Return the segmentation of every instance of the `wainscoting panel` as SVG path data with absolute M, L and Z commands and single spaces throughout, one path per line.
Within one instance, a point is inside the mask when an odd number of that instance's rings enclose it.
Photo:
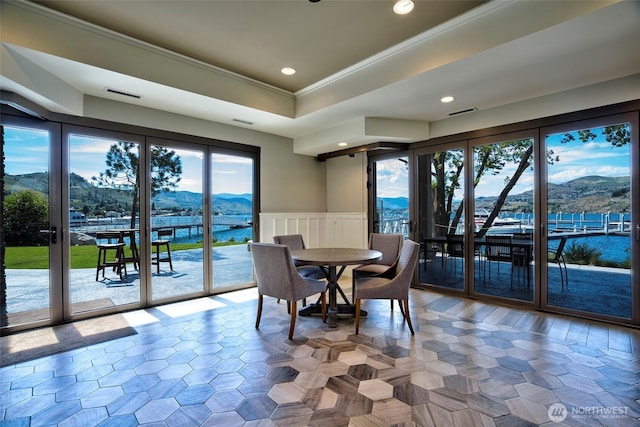
M 260 213 L 260 242 L 272 242 L 275 235 L 296 234 L 302 234 L 307 247 L 311 248 L 320 247 L 349 247 L 366 248 L 368 243 L 367 218 L 365 213 L 321 213 L 307 212 L 303 213 Z

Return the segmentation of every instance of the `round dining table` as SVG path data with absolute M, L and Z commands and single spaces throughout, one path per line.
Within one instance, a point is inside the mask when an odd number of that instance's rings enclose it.
M 380 251 L 366 249 L 352 248 L 309 248 L 311 249 L 294 250 L 290 252 L 294 260 L 302 263 L 320 266 L 325 269 L 328 282 L 329 302 L 327 315 L 329 327 L 336 327 L 338 314 L 354 314 L 355 306 L 348 301 L 342 290 L 339 286 L 338 281 L 347 265 L 359 265 L 373 263 L 383 257 Z M 299 313 L 301 316 L 310 315 L 319 311 L 319 304 L 316 303 L 302 309 Z M 345 301 L 345 304 L 337 304 L 337 292 L 340 292 Z

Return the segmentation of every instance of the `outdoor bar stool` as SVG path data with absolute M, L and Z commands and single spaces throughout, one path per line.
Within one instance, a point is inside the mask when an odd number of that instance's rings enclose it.
M 110 243 L 113 238 L 118 238 L 110 233 L 96 233 L 96 240 L 107 240 L 109 243 L 98 243 L 98 257 L 96 273 L 96 281 L 98 281 L 100 271 L 102 271 L 102 277 L 105 278 L 105 270 L 109 267 L 116 271 L 122 281 L 122 274 L 123 270 L 125 276 L 127 275 L 124 252 L 125 243 L 120 242 L 114 243 Z
M 172 236 L 173 232 L 171 229 L 161 229 L 157 231 L 157 239 L 152 241 L 152 245 L 155 250 L 155 255 L 152 259 L 152 265 L 157 265 L 157 274 L 160 274 L 160 262 L 169 262 L 170 270 L 173 271 L 171 256 L 170 244 L 170 240 L 166 239 L 163 239 L 163 237 Z M 160 254 L 162 254 L 161 247 L 163 247 L 166 249 L 164 257 Z

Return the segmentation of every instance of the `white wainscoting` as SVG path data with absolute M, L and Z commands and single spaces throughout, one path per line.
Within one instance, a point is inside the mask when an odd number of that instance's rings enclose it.
M 368 244 L 367 218 L 366 213 L 325 213 L 307 212 L 303 213 L 260 213 L 260 242 L 273 242 L 273 235 L 302 234 L 307 248 L 325 247 L 343 247 L 366 248 Z

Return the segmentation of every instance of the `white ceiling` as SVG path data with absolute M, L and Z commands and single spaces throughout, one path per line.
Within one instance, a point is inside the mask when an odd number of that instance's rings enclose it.
M 104 56 L 94 62 L 48 53 L 2 40 L 6 48 L 82 93 L 293 138 L 295 152 L 312 155 L 339 150 L 337 142 L 348 141 L 351 147 L 378 141 L 413 142 L 429 138 L 429 124 L 448 119 L 450 113 L 471 108 L 482 111 L 639 73 L 640 1 L 517 1 L 495 0 L 488 2 L 438 1 L 417 1 L 415 10 L 409 17 L 393 15 L 390 0 L 358 1 L 322 0 L 316 4 L 303 0 L 277 1 L 172 1 L 138 0 L 134 1 L 40 1 L 39 11 L 62 16 L 48 7 L 106 29 L 113 39 L 123 35 L 127 41 L 139 40 L 146 49 L 170 54 L 195 67 L 208 67 L 229 80 L 230 86 L 243 84 L 246 97 L 224 94 L 224 87 L 214 88 L 204 82 L 185 82 L 182 73 L 155 79 L 150 70 L 135 76 L 113 58 L 113 67 Z M 7 77 L 1 68 L 0 88 L 34 98 L 34 91 Z M 142 95 L 141 100 L 105 93 L 106 86 L 125 92 Z M 281 75 L 279 69 L 287 64 L 299 70 L 291 79 Z M 457 97 L 452 104 L 442 104 L 439 100 L 444 94 Z M 43 106 L 65 112 L 57 103 Z

